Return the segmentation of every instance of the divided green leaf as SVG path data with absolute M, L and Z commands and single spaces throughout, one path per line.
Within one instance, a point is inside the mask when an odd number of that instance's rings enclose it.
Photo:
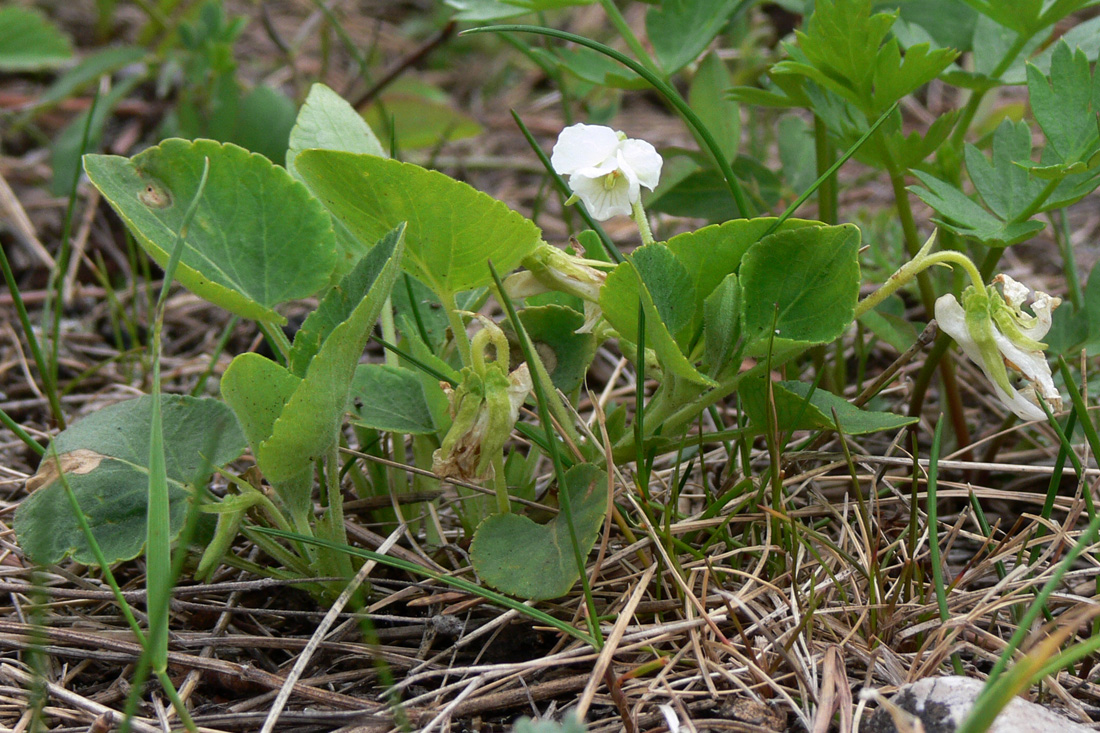
M 938 76 L 959 55 L 955 50 L 943 48 L 933 49 L 928 42 L 908 47 L 903 57 L 897 38 L 888 38 L 896 16 L 885 13 L 872 13 L 872 0 L 818 0 L 808 21 L 806 32 L 797 31 L 798 44 L 805 56 L 804 62 L 794 58 L 778 63 L 773 71 L 777 75 L 791 73 L 803 76 L 852 103 L 871 119 L 876 118 L 896 101 Z
M 1027 71 L 1029 98 L 1036 119 L 1043 131 L 1052 155 L 1048 155 L 1044 165 L 1054 162 L 1068 171 L 1078 172 L 1079 167 L 1092 168 L 1100 164 L 1100 134 L 1097 123 L 1097 114 L 1100 110 L 1100 74 L 1092 75 L 1088 56 L 1078 48 L 1073 52 L 1065 41 L 1060 41 L 1053 51 L 1049 76 L 1045 76 L 1034 66 L 1029 65 Z

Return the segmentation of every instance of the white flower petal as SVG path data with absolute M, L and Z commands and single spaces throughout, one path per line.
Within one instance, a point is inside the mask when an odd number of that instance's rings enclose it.
M 613 159 L 621 142 L 616 131 L 608 127 L 579 123 L 563 129 L 552 151 L 551 164 L 556 172 L 562 175 L 570 175 L 584 168 L 598 166 L 608 159 Z
M 1040 407 L 1026 396 L 1027 393 L 1035 393 L 1030 387 L 1020 391 L 1013 390 L 1011 394 L 1007 393 L 991 381 L 995 394 L 999 400 L 1015 414 L 1025 421 L 1032 421 L 1045 420 L 1046 416 Z
M 575 175 L 570 179 L 570 184 L 574 192 L 582 201 L 594 219 L 603 221 L 617 215 L 629 215 L 631 211 L 631 203 L 629 199 L 628 182 L 625 177 L 619 177 L 612 188 L 608 189 L 605 185 L 605 178 L 591 178 Z
M 638 177 L 633 169 L 625 163 L 622 151 L 617 154 L 621 175 L 627 180 L 627 194 L 629 202 L 632 206 L 640 201 L 640 189 Z
M 962 349 L 969 359 L 981 367 L 983 362 L 980 350 L 970 335 L 966 322 L 965 310 L 958 302 L 955 296 L 949 294 L 939 297 L 935 303 L 934 310 L 935 318 L 941 330 L 951 336 Z
M 594 178 L 601 177 L 621 169 L 616 153 L 612 156 L 598 165 L 589 166 L 577 170 L 573 172 L 572 176 L 582 176 L 590 178 Z
M 620 159 L 624 163 L 623 167 L 631 169 L 636 176 L 639 183 L 649 189 L 654 190 L 659 181 L 663 160 L 652 144 L 642 140 L 630 139 L 622 142 L 620 149 Z
M 1000 274 L 994 280 L 994 282 L 1001 282 L 1006 303 L 1016 309 L 1020 308 L 1027 298 L 1029 291 L 1028 287 L 1017 281 L 1005 274 Z
M 1029 328 L 1021 327 L 1021 332 L 1027 337 L 1040 342 L 1052 326 L 1052 311 L 1062 303 L 1061 298 L 1037 291 L 1035 299 L 1030 308 L 1037 320 L 1035 325 Z

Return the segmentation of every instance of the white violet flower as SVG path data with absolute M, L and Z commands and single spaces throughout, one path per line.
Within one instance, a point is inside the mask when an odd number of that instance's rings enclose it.
M 630 215 L 634 205 L 641 201 L 640 186 L 653 190 L 658 184 L 663 160 L 651 144 L 641 140 L 627 138 L 624 134 L 608 127 L 579 123 L 563 129 L 552 151 L 551 165 L 558 174 L 568 176 L 574 195 L 582 201 L 593 218 L 602 221 L 617 215 Z
M 1001 285 L 1000 292 L 992 285 L 982 291 L 971 285 L 963 292 L 961 305 L 953 295 L 942 296 L 935 303 L 935 315 L 941 329 L 955 339 L 967 356 L 979 366 L 990 381 L 999 400 L 1020 418 L 1027 420 L 1044 420 L 1045 414 L 1038 404 L 1037 394 L 1054 410 L 1062 409 L 1061 396 L 1053 382 L 1051 371 L 1043 351 L 1047 346 L 1039 341 L 1050 330 L 1053 310 L 1061 303 L 1061 299 L 1037 291 L 1029 307 L 1034 315 L 1028 315 L 1021 308 L 1030 293 L 1027 287 L 1006 275 L 998 275 L 992 283 Z M 1009 370 L 1019 376 L 1024 385 L 1018 390 L 1009 378 Z

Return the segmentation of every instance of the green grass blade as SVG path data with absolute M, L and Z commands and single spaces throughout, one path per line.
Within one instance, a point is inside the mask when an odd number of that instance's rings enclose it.
M 43 354 L 39 343 L 30 321 L 29 316 L 4 249 L 0 246 L 0 267 L 14 304 L 19 321 L 29 346 L 34 361 L 43 382 L 43 388 L 50 405 L 51 412 L 61 428 L 65 426 L 59 398 L 56 380 L 52 371 Z M 42 455 L 44 451 L 40 450 L 38 454 Z M 21 434 L 19 438 L 26 440 Z M 34 442 L 32 449 L 38 443 Z
M 165 270 L 165 275 L 156 304 L 156 312 L 152 336 L 152 359 L 153 363 L 151 427 L 149 467 L 149 491 L 147 517 L 146 578 L 148 613 L 150 629 L 148 651 L 153 671 L 159 676 L 167 670 L 169 611 L 169 603 L 173 580 L 171 552 L 170 507 L 160 396 L 161 391 L 160 360 L 165 303 L 182 252 L 187 230 L 203 194 L 209 171 L 209 160 L 206 160 L 197 190 L 184 216 Z

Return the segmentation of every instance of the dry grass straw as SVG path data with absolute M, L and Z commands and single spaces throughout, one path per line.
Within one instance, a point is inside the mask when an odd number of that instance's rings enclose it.
M 618 508 L 635 526 L 632 543 L 610 522 L 587 568 L 607 644 L 601 652 L 536 627 L 517 614 L 415 577 L 374 569 L 364 575 L 373 585 L 367 614 L 329 613 L 331 626 L 318 625 L 324 616 L 289 581 L 251 579 L 229 570 L 208 586 L 181 585 L 173 591 L 169 667 L 202 730 L 257 730 L 267 715 L 271 730 L 389 731 L 395 724 L 372 660 L 384 660 L 396 679 L 405 714 L 414 730 L 447 730 L 474 719 L 505 720 L 520 714 L 559 714 L 571 706 L 587 713 L 591 731 L 646 730 L 664 724 L 658 705 L 670 703 L 687 730 L 852 730 L 854 707 L 852 690 L 870 686 L 886 692 L 908 681 L 948 671 L 950 655 L 958 653 L 970 675 L 981 677 L 1003 651 L 1018 616 L 1045 582 L 1083 525 L 1085 483 L 1058 497 L 1050 521 L 1038 518 L 1049 460 L 1030 455 L 995 463 L 946 457 L 940 464 L 941 538 L 950 618 L 941 622 L 931 582 L 922 461 L 916 461 L 917 538 L 907 537 L 914 463 L 891 442 L 849 440 L 849 459 L 835 441 L 814 452 L 784 454 L 782 511 L 758 506 L 754 496 L 736 514 L 699 518 L 718 487 L 712 470 L 728 458 L 722 449 L 706 451 L 684 486 L 679 499 L 683 517 L 660 529 L 644 520 L 623 465 L 611 473 Z M 0 584 L 9 601 L 0 622 L 0 645 L 7 657 L 0 674 L 0 724 L 18 730 L 29 690 L 22 656 L 33 647 L 48 656 L 48 707 L 58 730 L 81 730 L 122 703 L 129 669 L 142 652 L 97 579 L 83 567 L 69 566 L 34 578 L 8 543 Z M 1056 619 L 1094 604 L 1096 561 L 1091 550 L 1069 571 L 1046 609 Z M 1044 689 L 1071 714 L 1088 715 L 1100 692 L 1081 667 L 1048 680 Z M 420 542 L 400 548 L 402 558 L 469 576 L 460 544 L 427 555 Z M 540 607 L 583 628 L 584 603 L 579 590 Z M 657 461 L 649 489 L 655 506 L 668 499 L 675 466 Z M 142 606 L 140 566 L 122 571 L 128 600 Z M 728 534 L 701 553 L 680 552 L 674 540 L 695 543 L 720 529 Z M 984 536 L 966 498 L 978 499 L 995 530 Z M 376 643 L 364 643 L 356 619 L 369 615 L 378 633 Z M 384 552 L 379 535 L 366 526 L 350 534 Z M 754 475 L 766 475 L 767 452 L 752 451 Z M 138 729 L 157 727 L 155 707 L 146 707 Z M 276 718 L 271 700 L 281 692 L 287 705 Z M 44 623 L 30 623 L 29 606 L 35 604 Z M 1040 550 L 1037 564 L 1025 562 L 1036 543 Z M 989 485 L 966 482 L 981 474 Z

